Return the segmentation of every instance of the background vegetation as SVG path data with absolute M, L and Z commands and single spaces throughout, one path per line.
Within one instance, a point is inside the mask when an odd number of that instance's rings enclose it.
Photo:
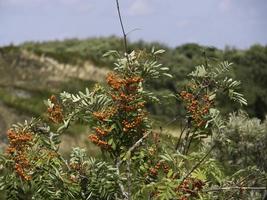
M 153 47 L 166 49 L 166 53 L 159 61 L 165 66 L 170 67 L 173 79 L 165 81 L 160 80 L 151 82 L 150 87 L 156 91 L 160 96 L 168 90 L 176 94 L 178 86 L 184 85 L 186 75 L 197 65 L 202 64 L 206 56 L 210 63 L 220 60 L 229 60 L 235 64 L 231 73 L 235 78 L 241 81 L 244 86 L 242 90 L 249 103 L 245 109 L 251 117 L 256 117 L 263 120 L 267 111 L 266 83 L 267 69 L 267 46 L 255 45 L 246 50 L 240 50 L 230 47 L 226 47 L 223 51 L 214 47 L 207 47 L 194 44 L 187 44 L 173 48 L 169 48 L 164 45 L 156 43 L 147 43 L 140 41 L 129 44 L 129 49 L 150 49 Z M 1 48 L 1 54 L 11 59 L 18 58 L 21 51 L 26 51 L 42 57 L 43 56 L 52 58 L 60 63 L 69 64 L 80 67 L 86 62 L 92 63 L 98 68 L 110 68 L 115 61 L 110 57 L 104 58 L 101 56 L 110 49 L 121 51 L 122 49 L 121 45 L 122 39 L 115 37 L 107 38 L 93 38 L 85 40 L 70 39 L 63 41 L 57 41 L 38 43 L 26 43 L 17 47 L 11 46 Z M 173 110 L 169 110 L 164 106 L 150 107 L 153 114 L 164 116 L 170 119 L 176 115 Z M 232 109 L 237 110 L 231 104 L 223 104 L 223 110 L 228 111 Z M 31 66 L 38 67 L 38 63 L 29 62 Z M 10 64 L 11 60 L 9 60 L 6 64 Z M 180 102 L 172 102 L 174 105 Z M 90 81 L 90 76 L 86 78 Z M 77 88 L 81 88 L 78 83 Z

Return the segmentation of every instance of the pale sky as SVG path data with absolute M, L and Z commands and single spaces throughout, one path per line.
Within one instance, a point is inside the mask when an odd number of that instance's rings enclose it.
M 130 33 L 129 38 L 134 41 L 140 39 L 147 41 L 158 41 L 173 47 L 181 44 L 194 42 L 199 44 L 212 46 L 223 48 L 227 45 L 234 46 L 238 48 L 247 48 L 251 45 L 257 43 L 267 45 L 267 0 L 120 0 L 122 13 L 124 22 L 127 32 L 137 28 L 141 29 Z M 83 38 L 99 36 L 107 36 L 114 35 L 121 36 L 121 31 L 116 10 L 115 0 L 0 0 L 0 46 L 6 45 L 11 43 L 18 44 L 27 41 L 39 41 L 72 38 Z

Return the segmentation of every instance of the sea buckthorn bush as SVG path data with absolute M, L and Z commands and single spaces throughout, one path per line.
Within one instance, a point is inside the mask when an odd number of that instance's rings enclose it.
M 266 173 L 255 167 L 248 167 L 231 174 L 227 174 L 221 163 L 212 156 L 217 143 L 225 141 L 225 130 L 227 126 L 227 118 L 221 115 L 217 107 L 217 96 L 224 95 L 243 106 L 247 104 L 242 94 L 238 93 L 239 82 L 226 76 L 232 65 L 226 61 L 218 64 L 205 64 L 197 67 L 189 76 L 188 84 L 176 94 L 170 94 L 167 98 L 175 98 L 183 103 L 184 108 L 172 108 L 186 110 L 181 123 L 181 130 L 177 138 L 160 131 L 155 131 L 150 115 L 146 108 L 147 103 L 160 103 L 160 99 L 149 90 L 149 81 L 156 79 L 171 78 L 167 67 L 161 65 L 157 60 L 165 50 L 157 50 L 152 49 L 151 52 L 135 51 L 121 55 L 118 51 L 111 51 L 105 54 L 106 57 L 115 57 L 117 61 L 113 71 L 107 74 L 105 86 L 97 84 L 94 88 L 75 94 L 64 92 L 57 96 L 53 95 L 46 101 L 47 109 L 47 119 L 34 119 L 23 124 L 17 124 L 10 128 L 7 135 L 9 141 L 7 149 L 0 157 L 1 168 L 0 187 L 4 199 L 16 200 L 35 199 L 49 199 L 53 200 L 62 199 L 101 200 L 114 199 L 153 200 L 234 199 L 260 199 L 266 183 Z M 88 140 L 101 150 L 102 157 L 95 158 L 86 154 L 86 150 L 78 147 L 73 147 L 71 154 L 67 157 L 62 156 L 59 151 L 62 136 L 67 129 L 77 123 L 83 123 L 89 127 Z

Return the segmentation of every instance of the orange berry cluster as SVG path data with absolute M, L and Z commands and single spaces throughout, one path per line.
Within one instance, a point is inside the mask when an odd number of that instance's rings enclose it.
M 121 91 L 117 93 L 112 93 L 110 94 L 112 98 L 114 101 L 123 102 L 130 102 L 134 100 L 135 98 L 135 96 L 131 94 L 126 95 L 123 91 Z
M 106 149 L 110 148 L 110 145 L 107 145 L 109 144 L 105 141 L 100 139 L 100 137 L 95 134 L 90 134 L 92 135 L 88 135 L 90 136 L 88 137 L 90 141 L 97 145 L 101 148 Z
M 145 104 L 145 102 L 135 101 L 140 97 L 137 93 L 139 87 L 138 84 L 144 80 L 141 77 L 137 76 L 133 76 L 129 77 L 121 78 L 117 75 L 113 73 L 109 73 L 107 77 L 107 82 L 108 84 L 113 90 L 110 95 L 111 95 L 112 99 L 118 103 L 118 109 L 121 110 L 128 112 L 131 111 L 136 110 L 139 108 L 143 108 Z
M 120 105 L 120 109 L 121 109 L 127 112 L 134 111 L 135 111 L 139 109 L 144 107 L 145 106 L 145 102 L 138 102 L 138 103 L 131 105 L 126 105 L 122 104 Z
M 117 90 L 117 91 L 123 88 L 124 88 L 129 91 L 136 91 L 138 87 L 135 85 L 143 81 L 143 79 L 142 78 L 138 76 L 134 76 L 125 78 L 121 78 L 117 75 L 113 73 L 109 73 L 106 78 L 106 80 L 109 86 L 115 90 Z
M 141 124 L 143 120 L 145 115 L 143 114 L 145 113 L 140 113 L 140 115 L 139 113 L 137 117 L 135 117 L 130 123 L 128 120 L 124 120 L 122 121 L 123 127 L 123 131 L 126 132 L 135 128 Z
M 119 111 L 129 112 L 130 111 L 135 111 L 140 108 L 142 108 L 146 105 L 144 101 L 140 101 L 140 95 L 138 95 L 138 93 L 139 83 L 143 81 L 142 77 L 137 76 L 133 76 L 122 78 L 121 79 L 118 75 L 111 73 L 107 75 L 107 82 L 109 85 L 113 90 L 110 95 L 111 95 L 112 99 L 116 102 L 116 105 Z
M 111 147 L 109 146 L 107 142 L 102 139 L 109 134 L 112 130 L 112 128 L 107 128 L 95 127 L 95 134 L 92 134 L 88 137 L 90 141 L 102 148 L 107 149 Z
M 108 134 L 112 132 L 112 130 L 110 127 L 114 124 L 113 119 L 116 118 L 116 123 L 120 123 L 119 127 L 122 127 L 123 132 L 131 133 L 136 132 L 140 135 L 134 135 L 136 139 L 145 132 L 141 127 L 141 125 L 145 117 L 145 113 L 142 109 L 145 105 L 145 101 L 140 99 L 143 99 L 139 93 L 138 94 L 139 84 L 144 80 L 140 77 L 135 75 L 128 75 L 130 76 L 115 74 L 117 73 L 109 73 L 106 78 L 107 83 L 110 88 L 109 94 L 113 102 L 113 106 L 101 111 L 94 112 L 93 115 L 98 121 L 97 122 L 98 125 L 95 129 L 95 133 L 90 135 L 89 138 L 93 143 L 104 149 L 111 149 L 111 145 L 106 142 L 109 138 L 115 136 Z M 132 135 L 128 137 L 131 137 L 131 140 L 124 140 L 127 141 L 133 141 Z M 116 135 L 114 139 L 113 141 L 116 141 Z M 121 140 L 121 138 L 117 138 L 117 140 Z
M 109 119 L 115 114 L 116 114 L 117 110 L 115 107 L 110 107 L 106 109 L 106 110 L 98 112 L 93 112 L 93 116 L 97 119 L 101 121 L 105 121 Z
M 186 91 L 182 91 L 180 94 L 181 98 L 186 102 L 186 108 L 193 120 L 196 126 L 200 128 L 200 127 L 204 127 L 207 121 L 209 110 L 213 104 L 213 100 L 209 100 L 209 96 L 208 95 L 204 95 L 199 97 L 194 96 L 192 93 Z
M 204 182 L 196 178 L 187 178 L 187 179 L 183 181 L 183 182 L 180 186 L 176 188 L 176 192 L 180 194 L 181 192 L 185 195 L 180 198 L 183 200 L 189 200 L 189 197 L 197 197 L 199 192 L 202 190 L 205 184 Z
M 9 140 L 9 145 L 6 151 L 12 158 L 15 164 L 14 165 L 15 170 L 18 175 L 24 180 L 29 180 L 32 178 L 31 177 L 27 172 L 31 167 L 28 159 L 26 155 L 26 154 L 29 149 L 31 145 L 32 144 L 30 144 L 33 139 L 33 135 L 29 132 L 25 132 L 21 131 L 22 132 L 16 132 L 15 130 L 11 129 L 7 131 L 7 135 Z
M 47 110 L 49 117 L 50 120 L 55 123 L 62 123 L 63 121 L 63 110 L 61 106 L 59 104 L 55 96 L 53 94 L 50 98 L 50 100 L 53 104 L 53 106 L 48 108 Z
M 105 136 L 110 132 L 109 130 L 105 130 L 98 127 L 96 127 L 95 130 L 95 132 L 98 134 L 96 135 Z
M 118 77 L 118 76 L 113 73 L 108 73 L 107 78 L 106 76 L 106 80 L 109 86 L 111 86 L 114 90 L 118 90 L 125 84 L 125 80 Z
M 101 125 L 99 127 L 95 127 L 95 134 L 92 134 L 88 137 L 90 141 L 97 145 L 101 148 L 106 149 L 110 148 L 110 146 L 103 138 L 109 134 L 112 130 L 111 128 L 106 128 L 103 123 L 108 120 L 115 114 L 116 114 L 117 110 L 115 107 L 110 107 L 106 109 L 106 110 L 98 112 L 93 112 L 93 116 L 97 119 L 99 120 Z

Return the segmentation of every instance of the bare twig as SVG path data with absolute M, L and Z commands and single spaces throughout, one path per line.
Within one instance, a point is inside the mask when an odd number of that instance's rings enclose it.
M 203 192 L 215 192 L 227 190 L 261 190 L 259 191 L 266 190 L 267 188 L 265 187 L 246 187 L 234 186 L 232 187 L 225 187 L 219 188 L 221 187 L 217 188 L 212 188 L 207 190 L 203 190 Z
M 128 199 L 128 194 L 125 190 L 124 185 L 121 183 L 119 183 L 119 186 L 122 194 L 124 198 L 124 200 L 128 200 L 129 198 Z M 119 167 L 120 169 L 120 163 L 121 163 L 118 157 L 116 160 L 116 172 L 118 176 L 120 176 L 120 172 Z
M 185 125 L 184 128 L 182 128 L 181 132 L 175 147 L 175 150 L 178 150 L 182 137 L 183 134 L 188 127 L 189 126 Z
M 187 148 L 186 147 L 185 145 L 185 154 L 187 155 L 189 151 L 191 144 L 197 132 L 195 129 L 193 133 L 191 136 L 190 138 L 189 136 L 189 140 Z
M 135 31 L 142 30 L 141 28 L 136 28 L 126 33 L 126 37 L 127 36 L 131 33 Z
M 127 152 L 128 155 L 130 153 L 137 148 L 139 146 L 140 146 L 144 139 L 146 139 L 151 132 L 150 130 L 149 132 L 148 132 L 142 136 L 143 137 L 139 139 Z
M 129 64 L 128 49 L 127 39 L 127 35 L 125 31 L 124 25 L 123 25 L 121 13 L 120 8 L 119 0 L 116 0 L 117 10 L 118 14 L 121 27 L 123 36 L 124 49 L 128 64 Z
M 127 161 L 127 177 L 128 191 L 128 200 L 131 200 L 131 192 L 132 188 L 131 175 L 131 161 L 129 158 Z
M 150 131 L 148 132 L 141 137 L 143 138 L 141 138 L 131 147 L 129 149 L 126 153 L 125 156 L 130 156 L 132 152 L 133 151 L 139 146 L 140 146 L 144 139 L 146 139 L 151 132 Z M 123 162 L 123 158 L 121 161 L 120 159 L 119 165 Z
M 190 132 L 190 130 L 189 125 L 184 139 L 184 141 L 185 141 L 183 150 L 183 154 L 186 154 L 186 150 L 187 144 L 189 142 L 187 142 L 189 138 Z
M 170 125 L 176 121 L 180 115 L 179 113 L 178 115 L 177 115 L 164 126 L 166 127 Z
M 245 181 L 249 180 L 249 178 L 250 178 L 252 174 L 249 174 L 249 175 L 245 177 L 237 183 L 236 184 L 236 185 L 240 185 L 244 184 Z M 234 196 L 236 192 L 234 190 L 234 193 L 233 191 L 229 197 L 230 198 Z M 241 187 L 243 186 L 238 186 Z

